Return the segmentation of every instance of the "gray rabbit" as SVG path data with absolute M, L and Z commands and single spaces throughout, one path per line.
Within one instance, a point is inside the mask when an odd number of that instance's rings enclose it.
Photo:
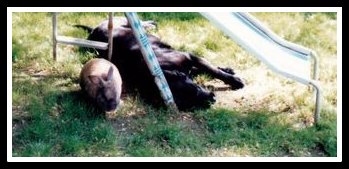
M 104 59 L 96 58 L 97 59 L 92 59 L 85 64 L 82 69 L 80 75 L 80 85 L 82 90 L 97 104 L 100 109 L 106 112 L 106 115 L 116 111 L 120 104 L 120 98 L 122 90 L 122 80 L 118 70 L 116 66 L 110 62 Z

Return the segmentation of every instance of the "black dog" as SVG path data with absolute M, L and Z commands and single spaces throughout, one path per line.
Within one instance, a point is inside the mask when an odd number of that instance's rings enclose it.
M 217 78 L 230 85 L 232 89 L 236 90 L 244 87 L 244 85 L 240 78 L 236 77 L 232 69 L 215 67 L 205 60 L 190 53 L 178 51 L 174 49 L 169 45 L 161 41 L 158 37 L 148 34 L 149 41 L 156 55 L 174 97 L 175 103 L 180 110 L 196 107 L 203 108 L 208 108 L 211 104 L 215 102 L 215 94 L 194 83 L 192 79 L 194 75 L 205 73 L 215 78 Z M 144 61 L 142 54 L 132 31 L 127 22 L 123 22 L 120 26 L 114 27 L 113 34 L 113 52 L 111 61 L 118 67 L 125 87 L 129 89 L 136 89 L 145 100 L 157 104 L 163 103 L 159 92 L 151 74 Z M 90 34 L 88 38 L 90 40 L 106 42 L 108 41 L 108 30 L 107 28 L 108 22 L 104 21 L 100 25 L 93 29 L 89 27 L 80 25 L 76 25 L 77 27 L 81 27 L 87 30 Z M 155 23 L 151 21 L 146 21 L 141 24 L 146 28 L 155 26 Z M 100 56 L 107 59 L 107 50 L 97 50 Z

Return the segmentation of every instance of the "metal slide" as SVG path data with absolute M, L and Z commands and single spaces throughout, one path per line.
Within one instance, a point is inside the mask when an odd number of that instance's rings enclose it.
M 316 101 L 314 119 L 316 124 L 320 118 L 320 87 L 317 81 L 318 77 L 318 60 L 315 52 L 302 46 L 286 41 L 278 36 L 251 15 L 247 13 L 236 12 L 232 13 L 218 12 L 202 12 L 201 14 L 247 51 L 255 56 L 272 70 L 282 75 L 297 81 L 306 85 L 311 85 L 315 88 L 316 94 Z M 312 58 L 314 62 L 314 66 L 312 67 L 311 64 Z M 313 68 L 313 77 L 311 75 L 311 69 Z

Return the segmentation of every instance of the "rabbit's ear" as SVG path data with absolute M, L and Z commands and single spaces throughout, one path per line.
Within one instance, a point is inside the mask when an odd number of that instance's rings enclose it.
M 113 79 L 113 68 L 114 67 L 110 66 L 107 77 L 107 81 L 109 81 Z

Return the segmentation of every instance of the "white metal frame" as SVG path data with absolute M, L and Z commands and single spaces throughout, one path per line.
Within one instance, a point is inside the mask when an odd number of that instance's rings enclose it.
M 250 52 L 267 65 L 272 70 L 284 76 L 292 79 L 304 84 L 313 86 L 315 90 L 316 97 L 314 119 L 315 123 L 319 122 L 320 116 L 320 106 L 321 90 L 317 80 L 319 75 L 318 70 L 318 59 L 317 54 L 313 51 L 304 47 L 287 41 L 281 38 L 274 33 L 269 29 L 262 24 L 255 18 L 251 14 L 241 12 L 231 13 L 233 15 L 240 18 L 240 21 L 249 26 L 252 26 L 254 30 L 258 31 L 263 37 L 273 41 L 274 45 L 284 49 L 299 53 L 311 57 L 313 60 L 313 74 L 312 78 L 305 78 L 302 76 L 297 76 L 297 74 L 293 74 L 282 69 L 276 65 L 267 61 L 268 56 L 262 55 L 259 51 L 252 48 L 243 40 L 240 38 L 243 38 L 240 32 L 234 32 L 231 28 L 227 27 L 225 22 L 216 17 L 219 15 L 217 14 L 206 12 L 202 12 L 201 14 L 219 28 L 233 40 L 243 47 L 246 50 Z
M 105 50 L 108 49 L 108 59 L 110 60 L 112 55 L 113 37 L 112 39 L 113 21 L 113 12 L 109 12 L 108 31 L 108 43 L 96 41 L 87 40 L 83 39 L 69 37 L 63 36 L 58 35 L 57 22 L 57 12 L 53 12 L 52 25 L 53 23 L 53 58 L 56 62 L 57 58 L 57 44 L 59 43 L 71 45 L 76 45 L 86 47 L 101 49 Z

